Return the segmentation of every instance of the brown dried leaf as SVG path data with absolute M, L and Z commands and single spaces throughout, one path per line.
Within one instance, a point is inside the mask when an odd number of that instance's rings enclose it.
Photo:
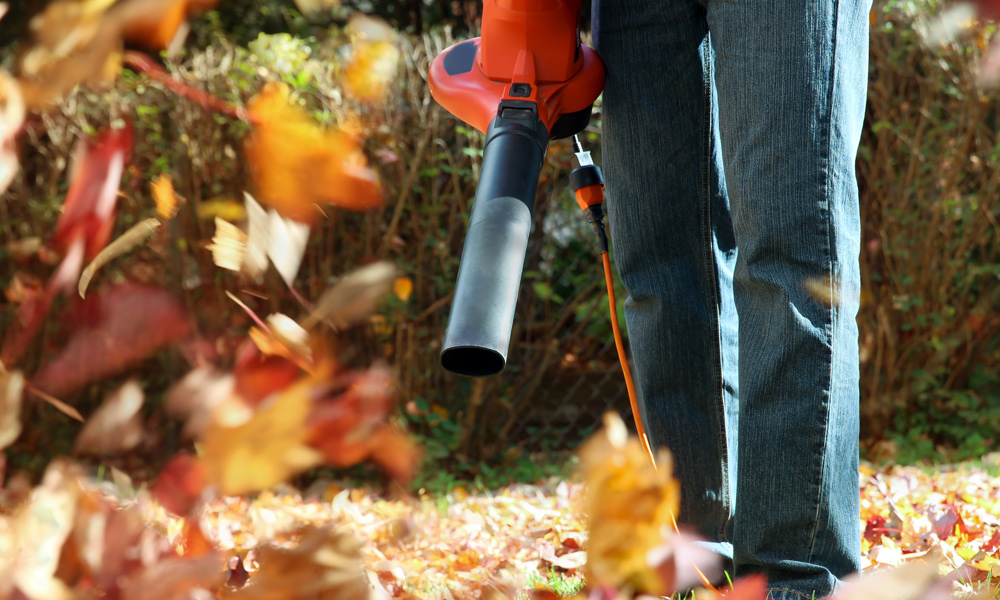
M 20 371 L 6 372 L 0 364 L 0 451 L 11 445 L 19 436 L 22 430 L 20 415 L 24 389 L 24 377 Z M 0 474 L 0 482 L 2 482 L 2 474 Z
M 147 218 L 133 226 L 110 244 L 102 249 L 82 272 L 78 286 L 78 291 L 81 298 L 85 297 L 85 292 L 96 271 L 112 260 L 130 251 L 145 242 L 162 223 L 156 218 Z
M 123 385 L 104 402 L 87 421 L 76 440 L 73 449 L 74 454 L 106 456 L 120 453 L 134 448 L 141 442 L 143 434 L 142 418 L 140 412 L 144 399 L 143 392 L 137 380 L 130 380 Z
M 199 437 L 211 421 L 211 414 L 215 407 L 233 394 L 235 385 L 235 377 L 231 374 L 221 372 L 211 367 L 201 367 L 190 372 L 170 389 L 165 404 L 165 408 L 168 414 L 186 422 L 182 434 L 187 439 Z
M 122 589 L 122 600 L 183 600 L 196 598 L 191 592 L 203 589 L 206 593 L 202 597 L 213 597 L 207 592 L 221 587 L 225 577 L 224 565 L 226 559 L 217 551 L 193 558 L 189 557 L 173 557 L 158 561 L 142 571 L 138 576 L 127 580 Z
M 343 328 L 361 321 L 374 311 L 379 300 L 391 290 L 397 273 L 395 266 L 388 262 L 383 261 L 362 267 L 341 278 L 321 296 L 313 312 L 301 321 L 303 328 L 309 330 L 320 322 L 327 321 L 337 328 Z
M 275 545 L 267 545 L 257 549 L 257 558 L 262 568 L 252 576 L 246 586 L 224 596 L 233 600 L 306 600 L 315 598 L 326 600 L 365 600 L 371 598 L 371 590 L 364 569 L 361 553 L 361 543 L 350 530 L 310 526 L 302 532 L 302 539 L 294 548 L 286 548 Z

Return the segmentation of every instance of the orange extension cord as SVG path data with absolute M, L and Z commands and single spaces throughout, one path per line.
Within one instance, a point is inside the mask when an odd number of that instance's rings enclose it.
M 640 414 L 633 382 L 619 326 L 614 288 L 614 283 L 611 268 L 609 253 L 605 250 L 602 255 L 605 278 L 608 292 L 611 322 L 616 346 L 627 388 L 632 412 L 636 425 L 638 434 L 652 466 L 656 469 L 656 462 L 646 434 Z

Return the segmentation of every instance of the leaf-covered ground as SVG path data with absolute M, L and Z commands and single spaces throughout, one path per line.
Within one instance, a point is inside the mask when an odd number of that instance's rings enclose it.
M 476 598 L 490 579 L 500 583 L 520 578 L 540 584 L 561 573 L 573 578 L 584 564 L 587 527 L 581 514 L 582 484 L 563 481 L 545 486 L 516 486 L 497 493 L 471 495 L 460 487 L 445 497 L 386 499 L 358 490 L 342 490 L 332 483 L 303 495 L 291 489 L 264 493 L 252 500 L 228 497 L 209 503 L 203 511 L 203 526 L 214 544 L 241 557 L 251 579 L 258 565 L 254 550 L 259 540 L 290 540 L 287 533 L 308 524 L 345 523 L 364 541 L 362 553 L 371 579 L 377 579 L 390 595 L 409 594 L 425 598 Z M 880 469 L 863 466 L 860 472 L 865 570 L 882 569 L 940 552 L 949 571 L 969 564 L 971 577 L 957 584 L 959 591 L 973 592 L 1000 580 L 1000 455 L 978 462 L 937 469 L 896 466 Z M 176 539 L 180 522 L 164 517 Z M 231 577 L 239 577 L 240 569 L 233 563 Z

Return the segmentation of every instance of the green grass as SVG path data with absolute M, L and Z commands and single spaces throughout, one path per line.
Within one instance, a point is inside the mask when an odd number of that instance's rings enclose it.
M 583 589 L 585 583 L 583 575 L 578 573 L 572 575 L 550 569 L 547 573 L 532 573 L 528 575 L 528 588 L 517 596 L 517 600 L 528 600 L 530 592 L 536 590 L 549 590 L 562 597 L 568 597 L 574 595 Z

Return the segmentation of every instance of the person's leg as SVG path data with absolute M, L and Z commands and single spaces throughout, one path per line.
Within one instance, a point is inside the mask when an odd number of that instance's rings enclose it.
M 629 295 L 624 306 L 643 420 L 653 446 L 670 448 L 682 493 L 680 522 L 696 526 L 727 558 L 732 556 L 726 532 L 734 500 L 737 414 L 737 323 L 731 283 L 736 251 L 719 159 L 718 129 L 711 80 L 711 60 L 704 6 L 696 0 L 594 0 L 594 42 L 607 67 L 602 114 L 602 158 L 607 184 L 608 215 L 616 264 Z
M 860 554 L 858 473 L 859 371 L 856 317 L 860 293 L 859 256 L 860 221 L 854 164 L 864 115 L 867 82 L 868 0 L 709 0 L 708 21 L 716 57 L 723 163 L 739 254 L 733 283 L 739 316 L 740 410 L 738 494 L 733 541 L 737 576 L 759 571 L 767 575 L 773 598 L 822 597 L 831 591 L 838 579 L 858 569 Z M 831 307 L 809 291 L 818 286 L 835 299 Z

